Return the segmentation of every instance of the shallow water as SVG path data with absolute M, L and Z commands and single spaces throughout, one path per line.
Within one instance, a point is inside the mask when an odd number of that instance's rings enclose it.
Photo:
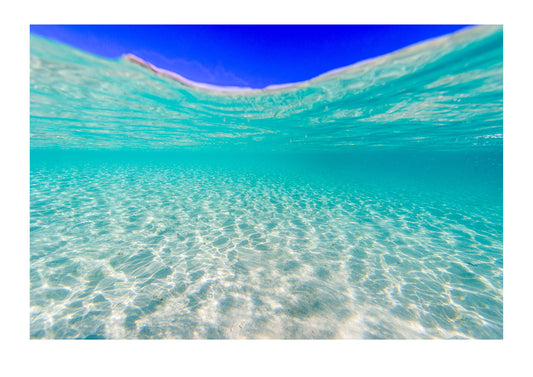
M 125 60 L 108 61 L 32 35 L 31 42 L 30 293 L 30 338 L 104 338 L 108 339 L 253 338 L 503 338 L 502 32 L 500 28 L 474 28 L 286 89 L 246 93 L 211 92 L 188 87 Z

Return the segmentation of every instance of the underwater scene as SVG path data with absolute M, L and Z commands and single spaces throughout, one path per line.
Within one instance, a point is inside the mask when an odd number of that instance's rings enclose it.
M 503 339 L 503 27 L 477 25 L 298 83 L 257 89 L 219 87 L 195 83 L 131 56 L 108 60 L 36 35 L 30 35 L 30 339 Z

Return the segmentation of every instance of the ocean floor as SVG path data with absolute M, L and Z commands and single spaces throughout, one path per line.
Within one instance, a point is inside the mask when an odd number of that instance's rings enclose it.
M 200 338 L 262 339 L 401 338 L 503 338 L 503 230 L 501 170 L 497 155 L 488 172 L 482 169 L 491 158 L 484 156 L 482 165 L 460 163 L 465 157 L 384 158 L 332 156 L 260 157 L 221 156 L 87 154 L 59 153 L 31 155 L 31 242 L 31 338 L 179 339 Z

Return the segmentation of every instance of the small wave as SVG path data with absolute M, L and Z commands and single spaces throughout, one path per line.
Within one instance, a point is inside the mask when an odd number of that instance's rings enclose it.
M 275 84 L 267 86 L 263 89 L 257 88 L 234 86 L 221 86 L 190 80 L 175 72 L 160 68 L 131 53 L 123 55 L 122 58 L 148 68 L 156 73 L 175 80 L 182 84 L 190 87 L 212 91 L 225 92 L 250 92 L 255 93 L 265 91 L 274 91 L 299 87 L 314 81 L 350 71 L 356 68 L 374 64 L 380 64 L 387 60 L 393 59 L 405 55 L 415 54 L 422 50 L 442 47 L 451 42 L 457 42 L 462 39 L 467 39 L 493 32 L 498 26 L 477 26 L 475 27 L 466 27 L 453 33 L 419 42 L 381 56 L 363 60 L 350 65 L 333 69 L 307 80 L 291 83 Z
M 261 89 L 235 86 L 227 87 L 195 82 L 179 74 L 158 67 L 130 53 L 119 59 L 103 59 L 72 47 L 35 36 L 31 37 L 30 64 L 30 127 L 32 147 L 103 148 L 190 148 L 286 150 L 351 150 L 365 148 L 426 148 L 443 150 L 477 148 L 502 148 L 502 138 L 475 139 L 479 136 L 503 134 L 503 35 L 501 26 L 478 26 L 404 48 L 392 53 L 333 70 L 303 82 L 274 85 Z

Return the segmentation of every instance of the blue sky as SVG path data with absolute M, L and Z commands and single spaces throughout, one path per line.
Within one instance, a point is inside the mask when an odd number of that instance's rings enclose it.
M 309 79 L 327 71 L 390 52 L 414 43 L 453 32 L 467 25 L 30 25 L 30 32 L 50 38 L 106 58 L 117 58 L 126 53 L 132 53 L 161 68 L 173 71 L 194 81 L 218 85 L 231 85 L 261 88 L 269 85 L 295 82 Z

